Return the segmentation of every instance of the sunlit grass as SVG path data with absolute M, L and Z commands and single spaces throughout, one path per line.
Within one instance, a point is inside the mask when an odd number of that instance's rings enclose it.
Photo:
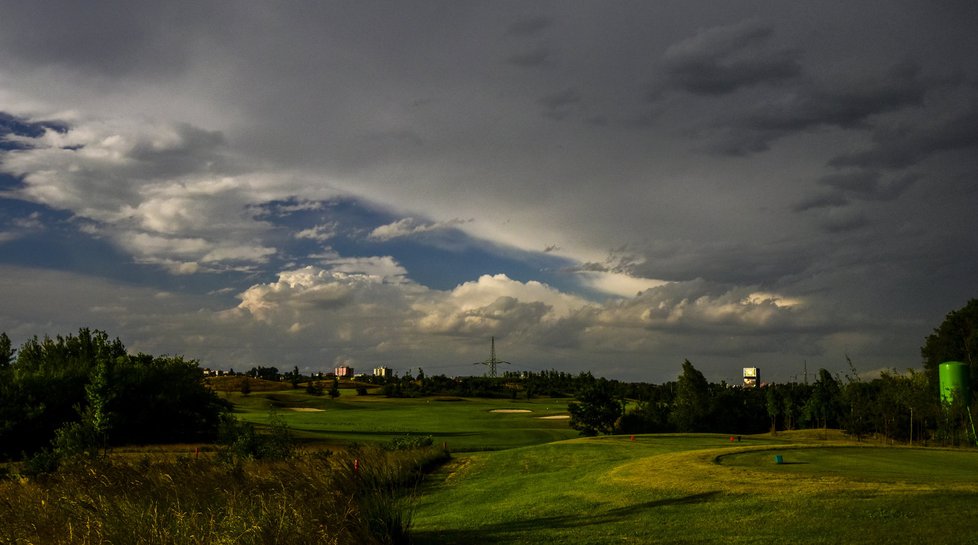
M 236 393 L 226 394 L 235 405 L 236 417 L 259 424 L 266 423 L 273 412 L 283 419 L 297 437 L 339 445 L 351 442 L 383 442 L 404 434 L 431 435 L 438 445 L 454 451 L 486 450 L 510 448 L 556 441 L 575 437 L 579 434 L 568 426 L 567 420 L 553 420 L 542 418 L 548 416 L 567 415 L 567 399 L 500 400 L 496 399 L 451 398 L 390 399 L 379 395 L 358 396 L 346 391 L 334 401 L 327 396 L 309 396 L 302 389 L 253 394 L 246 396 Z M 499 409 L 521 409 L 529 412 L 511 413 L 491 412 Z
M 793 444 L 776 437 L 746 438 L 740 443 L 716 436 L 640 436 L 634 441 L 622 437 L 572 441 L 505 451 L 462 455 L 432 483 L 415 510 L 415 529 L 423 543 L 460 543 L 477 538 L 480 543 L 746 543 L 976 543 L 978 532 L 972 523 L 978 511 L 978 452 L 846 446 L 835 440 Z M 774 464 L 775 453 L 781 453 L 786 464 Z

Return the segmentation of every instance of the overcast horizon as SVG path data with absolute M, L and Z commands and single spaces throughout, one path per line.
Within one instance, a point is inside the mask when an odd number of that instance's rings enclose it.
M 945 315 L 978 295 L 978 63 L 978 5 L 968 2 L 380 2 L 255 3 L 222 2 L 0 2 L 0 326 L 18 346 L 30 336 L 76 333 L 79 327 L 102 328 L 133 351 L 184 355 L 205 367 L 244 370 L 259 365 L 313 372 L 344 365 L 452 375 L 482 374 L 492 335 L 504 370 L 556 370 L 647 382 L 673 381 L 687 358 L 711 381 L 739 382 L 742 367 L 760 367 L 763 381 L 801 380 L 803 370 L 848 371 L 847 355 L 860 372 L 921 367 L 920 346 Z

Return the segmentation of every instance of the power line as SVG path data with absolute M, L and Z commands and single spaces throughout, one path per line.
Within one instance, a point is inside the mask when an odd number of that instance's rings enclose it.
M 494 378 L 498 375 L 496 370 L 497 364 L 511 364 L 511 362 L 500 360 L 497 359 L 494 345 L 494 335 L 491 338 L 491 347 L 490 358 L 482 362 L 477 362 L 472 365 L 486 365 L 488 368 L 488 376 Z

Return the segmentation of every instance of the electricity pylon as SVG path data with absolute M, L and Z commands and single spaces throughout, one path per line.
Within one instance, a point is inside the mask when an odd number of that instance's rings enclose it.
M 484 361 L 474 363 L 474 365 L 484 365 L 488 366 L 488 376 L 494 378 L 497 376 L 497 372 L 496 368 L 497 364 L 511 364 L 510 362 L 496 359 L 496 356 L 494 344 L 494 335 L 491 338 L 491 347 L 490 358 Z

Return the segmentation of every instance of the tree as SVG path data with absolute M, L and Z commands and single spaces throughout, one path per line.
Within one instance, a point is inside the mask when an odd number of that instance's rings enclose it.
M 829 371 L 820 368 L 818 377 L 805 408 L 807 416 L 815 425 L 825 429 L 829 427 L 836 427 L 839 423 L 839 418 L 841 410 L 841 390 L 838 383 Z
M 177 357 L 155 357 L 144 354 L 129 355 L 119 339 L 112 340 L 103 331 L 82 329 L 75 335 L 30 339 L 22 345 L 13 364 L 0 370 L 0 457 L 35 452 L 50 445 L 65 453 L 76 452 L 96 453 L 111 444 L 174 442 L 209 440 L 216 435 L 219 416 L 231 408 L 203 383 L 202 372 L 197 362 Z
M 16 350 L 12 348 L 11 341 L 5 332 L 0 332 L 0 369 L 9 367 L 13 361 Z
M 978 338 L 978 299 L 970 299 L 965 306 L 947 314 L 944 321 L 926 338 L 921 350 L 925 370 L 932 384 L 936 387 L 938 380 L 938 368 L 941 363 L 949 361 L 960 361 L 969 364 L 973 392 L 978 384 Z
M 322 382 L 316 381 L 308 381 L 306 388 L 306 392 L 311 395 L 317 396 L 321 396 L 324 392 L 324 388 Z
M 586 436 L 593 436 L 599 434 L 610 434 L 614 432 L 616 422 L 623 416 L 623 405 L 615 393 L 614 385 L 602 377 L 584 386 L 577 396 L 577 402 L 572 402 L 567 406 L 571 416 L 570 426 Z
M 329 391 L 329 396 L 334 399 L 340 396 L 339 381 L 337 377 L 334 377 L 332 384 Z
M 682 366 L 682 373 L 678 378 L 675 399 L 670 419 L 680 432 L 691 432 L 704 431 L 709 425 L 708 418 L 710 410 L 710 404 L 709 385 L 701 371 L 696 370 L 692 363 L 687 359 Z
M 771 385 L 767 387 L 765 394 L 765 406 L 767 413 L 771 420 L 770 431 L 772 433 L 776 433 L 777 429 L 777 420 L 782 411 L 782 403 L 776 387 L 777 386 Z
M 87 405 L 82 414 L 82 424 L 90 426 L 97 448 L 103 449 L 107 446 L 112 417 L 109 409 L 109 405 L 113 398 L 113 394 L 109 380 L 109 372 L 106 360 L 99 360 L 91 374 L 90 382 L 85 387 Z

